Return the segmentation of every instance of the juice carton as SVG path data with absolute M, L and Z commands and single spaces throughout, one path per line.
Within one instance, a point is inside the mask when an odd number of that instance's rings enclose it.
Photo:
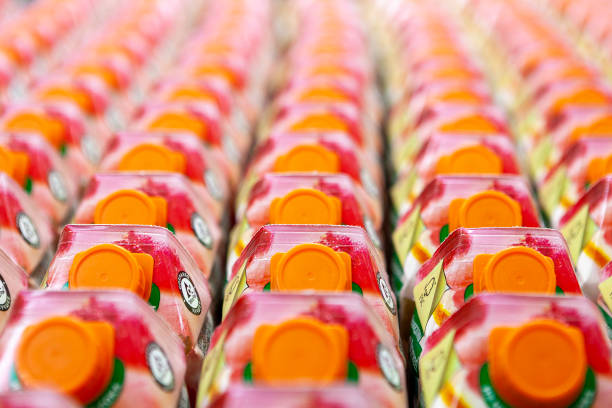
M 184 174 L 188 178 L 201 201 L 214 212 L 216 219 L 220 220 L 227 211 L 226 206 L 231 195 L 233 183 L 237 182 L 238 174 L 232 174 L 232 165 L 219 151 L 212 150 L 203 145 L 196 137 L 189 134 L 179 134 L 152 132 L 120 132 L 114 139 L 100 166 L 100 170 L 104 172 L 116 171 L 125 172 L 135 171 L 172 172 Z M 228 183 L 228 179 L 232 180 L 232 184 Z
M 396 301 L 390 289 L 387 273 L 379 251 L 373 245 L 363 228 L 351 226 L 305 225 L 268 225 L 262 227 L 253 237 L 233 266 L 225 294 L 223 315 L 226 316 L 233 304 L 243 295 L 252 291 L 263 292 L 327 291 L 340 292 L 354 292 L 362 295 L 378 316 L 385 329 L 399 341 Z
M 264 173 L 258 177 L 250 179 L 248 185 L 243 186 L 237 201 L 235 214 L 237 219 L 246 217 L 250 225 L 264 225 L 269 223 L 302 224 L 340 224 L 365 226 L 370 223 L 375 231 L 379 229 L 382 223 L 382 204 L 379 197 L 375 199 L 363 193 L 363 189 L 357 189 L 354 181 L 347 174 L 319 173 Z M 292 203 L 299 204 L 304 196 L 317 196 L 328 210 L 323 213 L 313 210 L 305 214 L 299 219 L 284 210 L 286 205 Z M 316 189 L 319 193 L 308 193 Z M 332 197 L 337 199 L 326 200 Z
M 236 384 L 248 384 L 270 386 L 352 385 L 363 390 L 377 401 L 377 406 L 386 407 L 404 406 L 406 402 L 405 383 L 403 361 L 397 345 L 392 336 L 382 328 L 378 319 L 360 296 L 356 294 L 310 294 L 306 295 L 250 293 L 239 300 L 213 335 L 213 340 L 203 368 L 197 406 L 204 406 L 218 395 Z
M 413 202 L 427 184 L 437 175 L 481 174 L 486 175 L 509 174 L 520 174 L 520 168 L 513 143 L 506 138 L 495 134 L 483 136 L 466 134 L 444 133 L 433 133 L 415 157 L 414 162 L 402 163 L 400 168 L 396 169 L 397 173 L 397 178 L 391 193 L 396 211 L 401 205 Z
M 538 186 L 538 192 L 543 209 L 549 219 L 552 226 L 558 226 L 561 218 L 571 206 L 575 204 L 589 188 L 604 176 L 610 173 L 610 166 L 612 154 L 612 138 L 591 138 L 587 137 L 579 140 L 569 147 L 564 155 L 550 170 Z
M 134 61 L 126 55 L 122 53 L 98 53 L 93 51 L 93 49 L 85 49 L 85 53 L 66 64 L 66 70 L 70 75 L 78 77 L 94 77 L 101 81 L 116 94 L 125 91 L 133 81 L 135 74 L 138 70 Z
M 337 104 L 349 104 L 355 106 L 366 114 L 365 107 L 364 95 L 359 83 L 349 77 L 341 78 L 317 77 L 309 78 L 297 77 L 286 84 L 286 86 L 278 95 L 274 103 L 274 108 L 281 113 L 287 106 L 298 103 L 318 105 Z
M 77 77 L 72 77 L 65 74 L 52 74 L 47 76 L 42 80 L 35 82 L 31 87 L 32 99 L 42 104 L 55 107 L 55 109 L 71 112 L 77 111 L 82 120 L 89 135 L 94 135 L 103 147 L 111 140 L 111 132 L 118 131 L 121 127 L 126 126 L 125 112 L 121 111 L 119 106 L 111 101 L 111 91 L 103 82 L 94 77 L 89 76 Z
M 222 150 L 234 167 L 240 169 L 247 150 L 250 145 L 250 138 L 243 134 L 239 134 L 235 129 L 229 128 L 227 121 L 222 115 L 215 104 L 209 101 L 196 103 L 176 102 L 146 106 L 136 125 L 136 129 L 148 131 L 159 131 L 167 133 L 188 133 L 197 136 L 202 142 Z
M 93 173 L 109 141 L 88 133 L 87 124 L 80 110 L 67 104 L 47 104 L 33 103 L 26 106 L 13 106 L 7 109 L 0 121 L 3 129 L 8 132 L 20 134 L 36 134 L 47 140 L 64 158 L 68 168 L 78 175 L 80 183 L 85 183 Z
M 348 385 L 342 386 L 335 386 L 302 388 L 251 386 L 235 385 L 231 387 L 207 406 L 213 408 L 238 408 L 246 406 L 254 407 L 283 408 L 365 408 L 378 405 L 376 398 L 357 387 Z
M 419 364 L 422 405 L 430 407 L 453 407 L 459 404 L 468 407 L 505 406 L 535 407 L 539 406 L 560 407 L 576 406 L 587 407 L 604 407 L 609 405 L 612 394 L 610 343 L 606 336 L 601 317 L 594 306 L 584 297 L 528 296 L 485 294 L 474 297 L 427 339 Z
M 229 52 L 215 54 L 211 49 L 219 46 L 217 37 L 213 33 L 211 38 L 198 45 L 197 49 L 202 49 L 204 53 L 200 55 L 189 55 L 181 61 L 181 65 L 178 71 L 180 77 L 188 77 L 200 81 L 221 81 L 229 88 L 234 98 L 236 105 L 250 124 L 252 124 L 263 103 L 262 98 L 262 91 L 263 85 L 260 78 L 256 79 L 252 75 L 254 71 L 267 72 L 267 68 L 263 66 L 255 68 L 249 74 L 245 55 Z M 245 130 L 244 126 L 237 126 L 235 130 Z M 233 115 L 228 117 L 233 122 Z
M 195 55 L 191 54 L 182 60 L 182 66 L 189 72 L 188 76 L 200 79 L 207 78 L 215 78 L 223 80 L 230 86 L 232 90 L 238 94 L 245 92 L 249 81 L 247 62 L 244 57 L 236 53 L 206 53 L 208 54 Z M 251 104 L 254 100 L 249 100 L 249 95 L 243 95 Z M 204 49 L 210 46 L 204 42 Z
M 612 230 L 610 226 L 611 212 L 610 198 L 612 194 L 612 176 L 605 176 L 588 190 L 561 218 L 559 224 L 560 229 L 568 244 L 579 282 L 586 296 L 595 302 L 600 295 L 599 286 L 602 280 L 602 270 L 612 259 Z
M 317 78 L 324 78 L 327 80 L 335 80 L 348 78 L 356 83 L 359 88 L 364 88 L 373 83 L 373 78 L 374 74 L 369 61 L 366 61 L 362 58 L 335 58 L 330 56 L 320 55 L 311 55 L 303 58 L 300 65 L 296 65 L 292 71 L 293 81 L 295 81 L 300 78 L 310 79 Z M 292 85 L 292 78 L 288 78 L 287 86 Z
M 165 227 L 172 231 L 193 257 L 206 277 L 210 277 L 222 237 L 221 232 L 211 212 L 198 197 L 188 181 L 183 175 L 172 173 L 101 173 L 94 176 L 73 218 L 73 224 L 123 224 L 156 225 Z
M 412 47 L 407 47 L 406 51 L 413 53 L 411 60 L 410 68 L 413 76 L 410 82 L 413 88 L 417 89 L 422 85 L 444 80 L 449 78 L 456 79 L 460 79 L 465 81 L 484 80 L 482 71 L 474 64 L 464 47 L 458 42 L 453 41 L 449 44 L 442 45 L 436 39 L 432 40 L 426 40 L 421 43 L 415 41 Z M 442 49 L 446 54 L 436 55 Z M 459 33 L 451 33 L 451 35 L 456 35 Z M 442 36 L 448 36 L 448 32 Z M 414 38 L 418 38 L 418 33 Z
M 137 230 L 132 226 L 118 225 L 67 225 L 59 240 L 58 249 L 49 268 L 44 287 L 69 290 L 88 289 L 124 289 L 135 293 L 149 304 L 181 338 L 187 351 L 187 387 L 195 391 L 204 354 L 206 353 L 213 324 L 210 308 L 211 296 L 208 283 L 187 251 L 167 229 L 154 226 L 139 226 Z
M 12 178 L 5 173 L 0 173 L 0 248 L 18 265 L 25 270 L 34 281 L 40 281 L 50 254 L 51 248 L 56 238 L 49 219 L 39 210 L 35 203 Z
M 260 132 L 260 138 L 264 139 L 270 134 L 287 132 L 294 133 L 329 132 L 340 132 L 348 134 L 353 141 L 365 150 L 373 150 L 380 153 L 382 147 L 381 136 L 372 126 L 368 126 L 368 122 L 363 120 L 359 110 L 355 107 L 350 105 L 318 105 L 300 103 L 291 105 L 283 110 L 281 116 L 276 117 L 268 127 L 264 126 L 265 130 Z
M 531 105 L 526 105 L 542 117 L 534 123 L 543 127 L 554 127 L 555 123 L 561 119 L 566 111 L 571 111 L 572 109 L 587 110 L 594 110 L 603 109 L 612 105 L 612 97 L 610 89 L 603 85 L 595 75 L 590 75 L 587 77 L 573 77 L 561 79 L 551 82 L 548 81 L 539 85 L 538 93 L 534 94 L 531 101 Z M 537 71 L 545 71 L 546 64 L 541 64 L 545 66 Z
M 4 55 L 14 64 L 19 66 L 24 71 L 29 74 L 35 64 L 40 64 L 49 59 L 49 54 L 56 48 L 59 41 L 66 33 L 76 26 L 75 22 L 83 20 L 85 2 L 79 1 L 72 1 L 59 4 L 53 1 L 43 1 L 29 5 L 12 5 L 6 2 L 2 2 L 2 29 L 0 33 L 0 47 Z M 69 15 L 72 19 L 65 19 Z
M 460 227 L 470 228 L 491 227 L 539 227 L 540 223 L 536 206 L 526 180 L 519 176 L 501 175 L 499 176 L 438 176 L 431 181 L 405 212 L 400 217 L 393 235 L 394 251 L 392 269 L 394 289 L 398 290 L 415 275 L 421 265 L 430 258 L 434 252 L 453 230 Z
M 63 222 L 69 217 L 75 206 L 78 192 L 78 181 L 65 165 L 57 151 L 52 148 L 45 140 L 34 135 L 16 134 L 0 134 L 0 159 L 2 170 L 12 177 L 33 199 L 39 209 L 47 213 L 48 217 L 52 219 L 55 224 L 59 224 Z
M 578 92 L 565 96 L 552 106 L 563 108 L 570 105 L 594 105 L 599 104 L 596 100 L 598 99 L 603 102 L 604 98 L 600 99 L 601 96 L 606 96 L 601 91 L 606 88 L 600 86 L 604 84 L 598 82 L 601 78 L 601 74 L 590 61 L 571 56 L 565 56 L 562 58 L 553 58 L 544 61 L 537 66 L 525 80 L 525 85 L 533 97 L 533 101 L 536 105 L 540 100 L 544 100 L 540 97 L 550 93 L 548 92 L 562 84 L 563 88 Z
M 90 117 L 102 115 L 109 109 L 110 99 L 109 90 L 102 82 L 93 80 L 87 77 L 80 77 L 75 78 L 68 75 L 54 73 L 36 82 L 33 86 L 32 92 L 36 95 L 36 99 L 42 101 L 52 101 L 72 104 L 78 108 L 84 113 Z
M 611 176 L 605 176 L 585 193 L 576 204 L 572 206 L 560 220 L 560 228 L 568 243 L 572 257 L 576 265 L 577 276 L 586 296 L 596 303 L 604 317 L 610 338 L 612 339 L 612 301 L 611 292 L 612 278 L 611 250 L 612 244 L 610 240 L 609 213 L 610 188 L 612 181 Z
M 210 77 L 187 79 L 176 79 L 170 74 L 154 88 L 153 98 L 158 98 L 162 101 L 167 102 L 185 102 L 189 103 L 208 102 L 213 102 L 224 117 L 228 119 L 231 127 L 237 130 L 240 134 L 249 135 L 252 125 L 251 121 L 248 117 L 243 107 L 239 106 L 237 99 L 234 95 L 231 87 L 227 82 L 220 78 Z
M 326 76 L 300 77 L 289 78 L 281 92 L 277 96 L 274 102 L 272 117 L 284 116 L 285 112 L 291 109 L 293 105 L 331 106 L 336 105 L 349 105 L 359 110 L 363 114 L 363 119 L 372 124 L 378 123 L 381 119 L 381 109 L 380 104 L 370 91 L 372 84 L 361 84 L 351 77 L 345 75 L 333 77 Z
M 469 229 L 459 228 L 449 235 L 434 254 L 419 270 L 414 279 L 406 284 L 401 292 L 402 332 L 409 341 L 415 370 L 424 340 L 433 333 L 473 296 L 485 292 L 491 292 L 562 295 L 582 294 L 570 257 L 569 250 L 561 233 L 555 230 L 532 228 L 481 228 Z
M 380 162 L 377 155 L 370 151 L 364 151 L 342 132 L 313 132 L 311 133 L 282 133 L 274 134 L 258 145 L 249 165 L 247 178 L 256 177 L 269 172 L 286 173 L 303 172 L 343 173 L 350 176 L 357 184 L 356 188 L 361 188 L 373 199 L 380 201 L 380 194 L 383 184 L 383 179 Z M 245 184 L 249 183 L 248 179 Z
M 571 108 L 563 111 L 554 125 L 549 127 L 532 139 L 526 139 L 525 147 L 529 153 L 528 158 L 531 173 L 536 182 L 540 182 L 550 170 L 562 157 L 573 143 L 584 137 L 609 137 L 612 133 L 612 111 L 608 108 Z
M 377 247 L 381 247 L 379 236 L 382 221 L 381 202 L 375 202 L 360 194 L 349 176 L 342 174 L 281 174 L 269 173 L 260 177 L 249 190 L 246 199 L 237 201 L 236 219 L 241 220 L 235 227 L 230 237 L 230 245 L 228 249 L 228 265 L 232 265 L 252 236 L 262 226 L 268 224 L 308 224 L 355 225 L 364 227 Z
M 174 406 L 187 394 L 182 390 L 185 372 L 184 344 L 155 313 L 150 306 L 135 295 L 124 291 L 24 291 L 20 295 L 0 340 L 0 389 L 4 391 L 17 389 L 32 390 L 50 388 L 75 399 L 79 404 L 106 407 L 131 407 L 137 405 L 156 407 Z
M 415 121 L 414 126 L 403 130 L 400 136 L 390 142 L 393 149 L 392 156 L 394 168 L 401 168 L 403 164 L 410 163 L 423 145 L 433 133 L 465 133 L 479 135 L 501 134 L 511 140 L 502 114 L 493 108 L 475 107 L 468 105 L 444 104 L 437 103 L 434 107 L 425 110 Z
M 404 129 L 414 125 L 414 121 L 427 109 L 441 103 L 464 105 L 481 106 L 492 103 L 487 86 L 479 79 L 449 79 L 437 78 L 439 79 L 413 85 L 391 109 L 388 125 L 388 132 L 390 140 L 396 139 Z

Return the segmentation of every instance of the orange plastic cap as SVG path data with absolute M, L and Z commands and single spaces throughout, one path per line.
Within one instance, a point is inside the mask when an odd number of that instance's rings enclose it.
M 451 133 L 496 133 L 498 129 L 495 123 L 491 120 L 479 114 L 475 114 L 473 115 L 465 116 L 455 120 L 441 124 L 438 129 L 442 132 Z
M 261 325 L 255 332 L 252 349 L 252 364 L 254 380 L 258 382 L 269 383 L 313 382 L 321 384 L 327 384 L 345 379 L 348 362 L 348 332 L 344 326 L 332 324 L 326 324 L 309 317 L 298 317 L 284 322 L 278 325 Z
M 328 37 L 328 41 L 323 40 L 311 48 L 312 52 L 317 55 L 326 54 L 341 54 L 346 51 L 346 47 L 339 43 L 330 42 Z
M 95 51 L 96 55 L 120 55 L 127 59 L 133 63 L 138 63 L 136 56 L 125 47 L 118 43 L 108 42 L 100 45 L 101 46 L 96 47 Z
M 572 65 L 565 66 L 565 67 L 557 72 L 556 73 L 556 77 L 560 79 L 581 78 L 587 79 L 593 75 L 591 71 L 585 66 L 581 64 Z
M 75 103 L 81 110 L 90 114 L 94 112 L 94 108 L 92 100 L 87 94 L 87 93 L 79 89 L 70 87 L 56 87 L 52 88 L 48 88 L 41 92 L 39 95 L 42 100 L 66 100 Z
M 88 64 L 79 66 L 76 70 L 74 74 L 81 75 L 91 75 L 97 77 L 103 81 L 106 85 L 115 90 L 119 89 L 119 81 L 115 73 L 110 69 L 100 64 Z
M 49 318 L 27 327 L 22 334 L 21 341 L 17 349 L 15 367 L 19 379 L 25 388 L 51 388 L 73 397 L 82 403 L 88 403 L 95 399 L 106 387 L 112 374 L 115 350 L 115 329 L 109 323 L 85 321 L 72 317 L 60 316 Z
M 566 407 L 575 401 L 583 388 L 587 367 L 587 361 L 583 336 L 580 330 L 551 319 L 538 319 L 525 324 L 517 328 L 502 327 L 494 328 L 489 335 L 488 350 L 490 376 L 496 391 L 505 402 L 512 406 L 531 408 L 545 407 L 554 408 Z
M 349 100 L 346 94 L 337 89 L 330 87 L 315 87 L 308 89 L 300 94 L 299 100 L 305 102 L 343 102 Z
M 435 96 L 434 100 L 440 101 L 453 102 L 460 102 L 464 103 L 477 104 L 483 102 L 483 98 L 479 95 L 473 92 L 468 89 L 453 89 L 442 93 Z
M 194 74 L 198 76 L 214 76 L 222 78 L 225 81 L 230 84 L 232 88 L 237 89 L 239 86 L 239 81 L 236 75 L 230 70 L 218 65 L 202 65 L 195 68 Z
M 597 89 L 589 88 L 581 89 L 570 94 L 559 98 L 553 104 L 550 109 L 554 113 L 558 113 L 568 106 L 574 105 L 589 106 L 603 106 L 610 103 L 610 98 L 603 92 Z
M 207 55 L 224 54 L 232 51 L 233 49 L 231 45 L 223 41 L 222 37 L 216 41 L 212 41 L 205 44 L 201 49 Z
M 300 188 L 290 192 L 283 197 L 273 199 L 270 209 L 270 224 L 327 224 L 336 225 L 341 223 L 341 203 L 339 199 L 333 196 L 329 196 L 318 190 L 307 188 Z
M 167 203 L 165 199 L 161 197 L 151 197 L 137 190 L 125 189 L 127 190 L 119 190 L 111 194 L 99 202 L 96 207 L 94 215 L 94 224 L 130 224 L 167 226 Z
M 5 172 L 20 185 L 24 185 L 29 166 L 29 156 L 22 152 L 14 152 L 0 145 L 0 172 Z
M 421 57 L 429 57 L 426 59 L 444 59 L 448 58 L 457 57 L 457 60 L 460 53 L 455 46 L 449 44 L 444 42 L 448 37 L 440 32 L 440 39 L 437 44 L 433 44 L 428 46 L 422 51 L 417 54 Z M 440 26 L 438 29 L 442 29 Z M 451 67 L 455 64 L 450 65 Z M 448 66 L 444 68 L 449 68 Z
M 69 285 L 70 289 L 83 288 L 122 288 L 133 292 L 145 300 L 149 300 L 152 284 L 154 261 L 151 255 L 143 253 L 132 253 L 119 246 L 112 244 L 100 244 L 76 254 L 69 272 Z
M 312 171 L 331 173 L 337 173 L 340 168 L 340 162 L 336 153 L 320 145 L 298 145 L 285 154 L 278 157 L 275 162 L 274 169 L 275 172 L 314 172 Z
M 65 129 L 63 123 L 56 119 L 44 114 L 29 112 L 24 112 L 11 117 L 5 124 L 5 130 L 16 132 L 28 132 L 40 134 L 52 145 L 58 149 L 64 140 Z
M 340 65 L 330 64 L 320 64 L 313 66 L 309 71 L 310 76 L 317 76 L 319 75 L 324 76 L 329 75 L 334 76 L 339 75 L 343 75 L 347 74 L 347 70 Z
M 606 115 L 597 119 L 588 125 L 576 127 L 570 134 L 570 142 L 573 142 L 583 137 L 610 137 L 612 134 L 612 115 Z
M 474 292 L 488 291 L 493 292 L 542 293 L 554 293 L 556 288 L 556 279 L 554 263 L 552 259 L 531 248 L 520 246 L 505 249 L 493 255 L 487 254 L 480 254 L 475 257 L 473 264 L 473 272 Z
M 344 132 L 348 131 L 348 127 L 346 123 L 334 114 L 330 113 L 314 113 L 316 114 L 311 114 L 295 122 L 291 126 L 291 131 L 299 132 L 322 131 L 340 131 Z
M 466 79 L 474 77 L 474 73 L 468 69 L 463 67 L 457 66 L 443 66 L 436 70 L 431 73 L 431 79 Z
M 503 168 L 501 159 L 493 151 L 486 147 L 481 145 L 474 145 L 462 148 L 455 151 L 450 156 L 442 156 L 439 160 L 436 166 L 436 174 L 498 174 L 502 173 Z
M 587 168 L 586 178 L 589 183 L 593 184 L 606 175 L 612 173 L 612 155 L 610 155 L 605 158 L 598 157 L 591 160 Z
M 207 128 L 205 122 L 196 118 L 192 115 L 187 113 L 171 112 L 160 114 L 148 124 L 148 130 L 177 131 L 186 131 L 194 134 L 204 141 L 206 141 L 206 132 Z
M 548 44 L 539 47 L 531 51 L 531 55 L 528 56 L 523 62 L 520 68 L 523 73 L 528 73 L 533 71 L 539 65 L 544 62 L 548 59 L 556 57 L 568 57 L 568 53 L 566 49 L 556 44 Z
M 491 227 L 513 227 L 522 225 L 522 218 L 520 204 L 505 194 L 501 192 L 493 190 L 488 190 L 473 195 L 467 199 L 458 198 L 453 200 L 450 204 L 449 209 L 449 227 L 450 231 L 460 227 L 468 228 Z
M 337 252 L 325 245 L 314 243 L 306 243 L 295 246 L 287 252 L 274 254 L 271 259 L 271 289 L 280 291 L 305 290 L 350 291 L 352 286 L 351 261 L 350 255 L 344 252 Z
M 183 86 L 175 89 L 169 94 L 167 100 L 170 101 L 183 101 L 188 100 L 209 101 L 216 102 L 216 98 L 207 91 L 194 87 Z
M 147 143 L 143 143 L 134 147 L 123 156 L 118 166 L 118 170 L 125 171 L 138 171 L 142 170 L 157 171 L 164 171 L 181 173 L 185 173 L 186 163 L 185 157 L 181 152 L 177 152 L 161 145 Z

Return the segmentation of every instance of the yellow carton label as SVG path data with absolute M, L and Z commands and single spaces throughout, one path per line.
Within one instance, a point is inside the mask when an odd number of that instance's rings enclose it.
M 435 306 L 439 303 L 443 293 L 446 289 L 446 281 L 442 266 L 444 265 L 441 260 L 429 273 L 426 277 L 415 286 L 413 292 L 417 311 L 419 319 L 424 330 Z
M 393 156 L 395 168 L 401 168 L 403 164 L 408 163 L 417 151 L 419 146 L 419 139 L 417 134 L 413 132 L 408 137 L 401 145 L 399 149 L 394 152 L 398 153 Z
M 527 112 L 523 113 L 522 118 L 518 123 L 516 129 L 517 136 L 519 140 L 528 140 L 532 138 L 534 134 L 541 126 L 539 126 L 539 116 L 535 110 L 528 110 Z
M 242 236 L 245 231 L 249 228 L 248 222 L 245 215 L 239 224 L 231 231 L 230 235 L 229 246 L 234 252 L 236 256 L 240 256 L 245 247 L 245 243 L 242 240 Z
M 412 247 L 415 239 L 417 238 L 416 234 L 420 221 L 420 205 L 413 209 L 411 215 L 393 232 L 392 239 L 398 257 L 403 264 Z
M 226 335 L 225 331 L 219 339 L 213 348 L 208 351 L 202 366 L 201 377 L 198 390 L 197 401 L 197 406 L 203 406 L 213 398 L 210 398 L 218 392 L 214 386 L 214 381 L 219 375 L 225 363 L 224 352 L 224 347 L 223 347 Z
M 573 262 L 576 263 L 585 243 L 585 232 L 589 216 L 588 205 L 584 205 L 561 229 L 561 233 L 565 237 L 570 253 Z
M 232 279 L 226 286 L 225 290 L 223 303 L 222 308 L 222 318 L 226 318 L 225 317 L 233 305 L 242 294 L 248 286 L 246 282 L 246 261 L 242 266 L 240 270 Z
M 561 166 L 541 188 L 539 194 L 540 201 L 543 208 L 549 217 L 552 216 L 563 195 L 567 185 L 568 181 L 566 170 L 564 166 Z
M 392 187 L 391 194 L 392 199 L 395 209 L 399 210 L 402 204 L 403 203 L 412 196 L 412 190 L 417 177 L 416 170 L 411 170 L 406 176 L 402 178 Z
M 595 222 L 590 216 L 591 215 L 587 215 L 586 219 L 587 219 L 584 233 L 582 246 L 585 247 L 591 240 L 595 234 L 599 229 L 598 225 Z
M 552 141 L 548 138 L 543 138 L 535 147 L 530 156 L 529 161 L 530 169 L 533 175 L 538 173 L 538 172 L 548 161 L 553 149 Z
M 390 123 L 388 128 L 389 132 L 390 139 L 393 140 L 401 136 L 402 131 L 412 122 L 412 118 L 408 109 L 403 109 L 400 113 L 394 116 Z
M 451 380 L 452 376 L 461 368 L 461 364 L 457 354 L 454 348 L 452 348 L 447 363 L 442 382 L 442 385 Z
M 247 201 L 249 193 L 253 187 L 259 179 L 254 173 L 250 173 L 242 183 L 242 185 L 239 190 L 235 201 L 237 206 Z
M 603 299 L 607 306 L 609 310 L 612 310 L 612 277 L 609 277 L 604 281 L 600 283 L 598 287 Z
M 450 362 L 453 370 L 457 368 L 457 358 L 451 359 L 454 352 L 453 343 L 455 330 L 452 330 L 437 344 L 430 350 L 421 357 L 419 364 L 419 372 L 422 390 L 426 407 L 430 406 L 441 387 L 446 377 L 451 375 L 447 371 Z

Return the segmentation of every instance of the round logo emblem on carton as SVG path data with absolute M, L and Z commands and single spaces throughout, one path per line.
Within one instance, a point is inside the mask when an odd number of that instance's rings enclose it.
M 171 391 L 174 389 L 175 381 L 173 370 L 165 353 L 157 343 L 152 342 L 147 345 L 146 352 L 146 358 L 147 364 L 152 375 L 156 382 L 166 391 Z
M 40 247 L 40 240 L 38 232 L 33 222 L 29 216 L 23 212 L 17 213 L 16 221 L 17 227 L 22 237 L 31 247 L 36 248 Z
M 190 276 L 185 272 L 181 271 L 178 275 L 177 279 L 182 298 L 185 305 L 189 310 L 192 313 L 196 315 L 200 314 L 202 309 L 201 304 L 200 298 L 196 288 Z

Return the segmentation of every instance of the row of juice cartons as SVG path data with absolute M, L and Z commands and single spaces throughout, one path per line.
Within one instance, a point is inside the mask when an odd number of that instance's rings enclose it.
M 231 216 L 228 210 L 250 144 L 252 122 L 264 96 L 264 75 L 272 59 L 268 25 L 271 11 L 268 2 L 250 2 L 242 0 L 207 2 L 203 15 L 200 2 L 149 0 L 119 4 L 93 35 L 72 51 L 88 69 L 72 71 L 68 65 L 51 66 L 44 82 L 28 81 L 26 103 L 12 105 L 9 100 L 1 115 L 3 168 L 0 175 L 2 274 L 0 296 L 3 331 L 0 337 L 0 391 L 22 390 L 0 396 L 1 406 L 18 406 L 31 398 L 30 406 L 69 406 L 60 395 L 56 400 L 36 390 L 49 388 L 81 405 L 101 407 L 118 406 L 191 406 L 195 400 L 203 359 L 213 327 L 214 301 L 222 282 L 224 233 Z M 116 124 L 120 131 L 113 135 L 106 116 L 110 108 L 125 114 L 125 124 Z M 152 79 L 136 84 L 142 70 L 165 67 L 163 71 L 149 74 Z M 131 93 L 145 82 L 145 97 L 140 105 Z M 55 252 L 58 230 L 67 221 L 73 223 L 64 227 Z M 94 145 L 99 149 L 95 155 L 87 154 Z M 26 290 L 39 285 L 43 290 Z
M 381 161 L 384 141 L 380 132 L 382 107 L 377 88 L 374 63 L 364 24 L 363 5 L 348 0 L 328 1 L 299 0 L 292 3 L 283 11 L 286 21 L 293 21 L 291 38 L 279 66 L 283 76 L 272 83 L 274 96 L 262 118 L 253 155 L 235 203 L 236 224 L 230 236 L 227 259 L 227 284 L 222 308 L 223 321 L 213 334 L 210 350 L 205 361 L 197 405 L 220 407 L 257 406 L 276 407 L 405 407 L 407 403 L 407 385 L 398 327 L 398 310 L 385 265 L 383 246 L 384 171 Z
M 447 11 L 426 2 L 405 2 L 407 7 L 381 17 L 393 28 L 384 39 L 388 52 L 387 94 L 394 97 L 388 132 L 394 183 L 391 192 L 394 215 L 392 278 L 400 306 L 400 331 L 420 390 L 414 402 L 429 407 L 465 406 L 526 407 L 608 406 L 612 401 L 609 284 L 606 216 L 610 178 L 606 177 L 612 145 L 612 95 L 600 71 L 575 50 L 575 42 L 561 35 L 558 26 L 545 18 L 537 7 L 524 1 L 459 1 Z M 543 214 L 531 189 L 533 180 Z M 548 225 L 545 220 L 562 231 L 540 228 Z

